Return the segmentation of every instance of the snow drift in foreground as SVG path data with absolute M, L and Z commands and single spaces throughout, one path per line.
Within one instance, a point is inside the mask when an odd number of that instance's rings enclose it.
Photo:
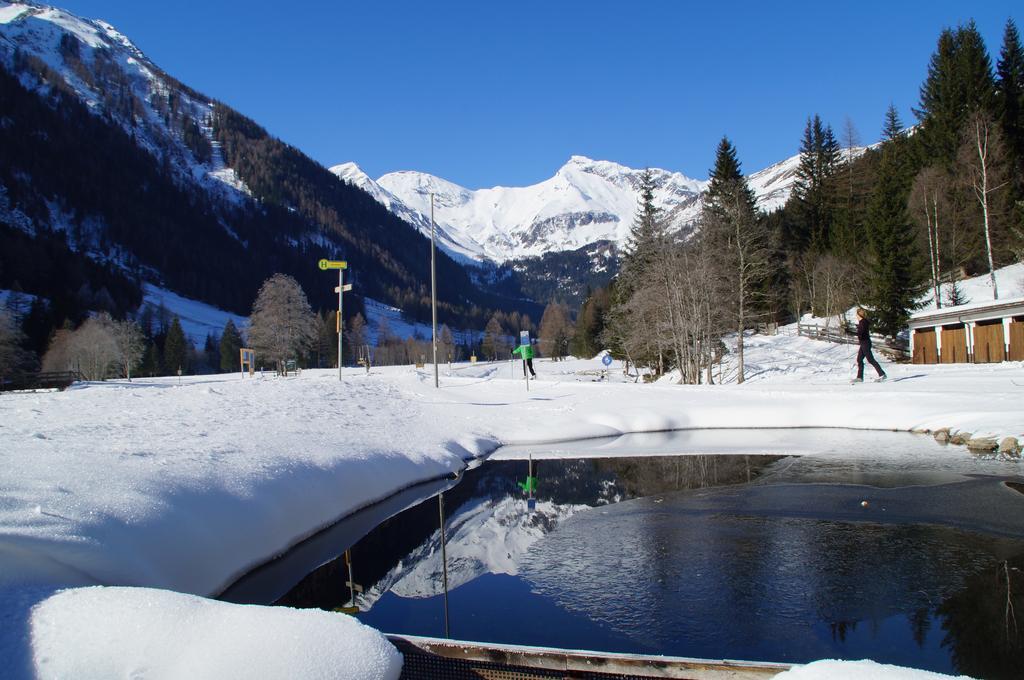
M 943 680 L 955 677 L 938 673 L 876 663 L 870 660 L 852 661 L 823 660 L 801 666 L 795 666 L 791 670 L 775 675 L 775 680 Z M 968 676 L 955 676 L 960 679 L 969 680 Z
M 185 678 L 218 680 L 228 678 L 343 678 L 353 680 L 397 679 L 402 665 L 401 655 L 380 633 L 347 616 L 322 611 L 235 605 L 167 591 L 137 588 L 97 587 L 62 591 L 46 599 L 30 611 L 31 660 L 40 678 L 125 678 L 144 677 L 151 680 Z

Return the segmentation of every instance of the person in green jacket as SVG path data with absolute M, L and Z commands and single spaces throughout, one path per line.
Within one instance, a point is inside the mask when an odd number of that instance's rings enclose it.
M 532 361 L 535 354 L 531 343 L 530 345 L 521 345 L 515 348 L 511 351 L 512 355 L 519 355 L 524 361 L 524 378 L 526 375 L 527 368 L 533 378 L 536 378 L 536 374 L 533 367 Z

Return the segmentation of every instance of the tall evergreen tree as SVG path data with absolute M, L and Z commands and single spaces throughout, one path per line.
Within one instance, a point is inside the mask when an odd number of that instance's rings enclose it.
M 710 173 L 712 180 L 705 198 L 701 220 L 702 227 L 701 238 L 709 251 L 716 255 L 715 276 L 725 297 L 723 302 L 737 335 L 738 382 L 744 382 L 744 332 L 763 310 L 763 300 L 758 299 L 765 279 L 769 274 L 772 250 L 771 235 L 762 216 L 757 211 L 755 197 L 741 173 L 735 150 L 724 137 L 716 155 L 716 164 Z
M 1024 241 L 1024 53 L 1016 25 L 1012 19 L 1007 21 L 1000 58 L 997 64 L 996 103 L 996 113 L 1001 124 L 1009 157 L 1010 171 L 1010 189 L 1007 193 L 1009 207 L 1010 232 L 1017 235 L 1019 240 Z M 1024 242 L 1018 248 L 1024 251 Z
M 869 202 L 869 231 L 871 270 L 869 274 L 869 303 L 875 310 L 876 330 L 893 337 L 905 327 L 912 310 L 916 308 L 916 300 L 923 281 L 923 271 L 916 248 L 916 241 L 906 207 L 909 189 L 903 168 L 905 161 L 899 157 L 907 151 L 896 137 L 883 143 L 874 189 Z M 887 113 L 886 120 L 887 130 L 893 131 L 891 115 Z
M 840 164 L 840 147 L 830 126 L 824 124 L 816 113 L 808 118 L 800 148 L 800 159 L 793 191 L 797 206 L 799 223 L 791 245 L 802 251 L 810 249 L 821 253 L 830 248 L 834 206 L 834 194 L 833 177 Z
M 723 136 L 716 150 L 716 156 L 714 165 L 710 173 L 709 184 L 704 196 L 705 209 L 713 213 L 723 213 L 726 200 L 733 198 L 735 190 L 746 191 L 740 199 L 753 205 L 756 201 L 754 193 L 749 188 L 744 180 L 736 149 L 727 136 Z
M 189 348 L 178 316 L 175 315 L 168 329 L 163 351 L 164 365 L 169 374 L 176 374 L 180 368 L 182 374 L 188 371 Z
M 228 318 L 222 333 L 219 345 L 219 368 L 221 372 L 232 372 L 240 368 L 240 350 L 242 347 L 242 340 L 239 332 L 232 319 Z
M 921 123 L 920 142 L 924 148 L 924 164 L 940 163 L 950 167 L 956 156 L 960 132 L 968 115 L 977 110 L 992 111 L 995 87 L 990 60 L 982 38 L 973 21 L 954 30 L 945 29 L 940 36 L 936 51 L 930 60 L 927 77 L 920 90 L 920 105 L 914 111 Z
M 654 203 L 654 193 L 657 185 L 651 169 L 645 169 L 640 175 L 637 188 L 638 194 L 637 210 L 626 245 L 626 249 L 620 273 L 628 287 L 634 287 L 648 275 L 651 264 L 662 247 L 664 235 L 660 211 Z

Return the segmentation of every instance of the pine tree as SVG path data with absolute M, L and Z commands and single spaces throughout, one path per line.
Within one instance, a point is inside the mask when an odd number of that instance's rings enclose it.
M 1002 128 L 1009 157 L 1011 184 L 1006 196 L 1009 207 L 1010 231 L 1018 237 L 1017 250 L 1024 250 L 1024 52 L 1015 22 L 1011 18 L 1006 25 L 1000 58 L 997 63 L 996 112 Z
M 645 279 L 654 260 L 664 244 L 664 234 L 660 211 L 654 203 L 654 195 L 656 184 L 653 173 L 648 168 L 641 173 L 638 182 L 638 204 L 632 227 L 626 243 L 626 248 L 620 272 L 626 287 L 631 291 Z
M 875 327 L 878 332 L 894 337 L 905 328 L 911 311 L 916 308 L 916 300 L 923 281 L 923 274 L 916 249 L 914 234 L 906 209 L 908 196 L 907 180 L 901 169 L 903 161 L 900 157 L 904 150 L 897 137 L 883 143 L 876 181 L 869 203 L 869 231 L 871 270 L 869 276 L 869 303 L 874 309 Z M 887 113 L 887 131 L 892 132 L 893 118 Z
M 890 103 L 885 115 L 882 132 L 882 141 L 896 141 L 903 138 L 903 124 L 898 112 L 894 104 Z
M 834 195 L 833 177 L 840 164 L 840 148 L 830 126 L 824 124 L 819 116 L 808 117 L 800 149 L 800 162 L 797 170 L 793 192 L 798 210 L 800 225 L 791 245 L 801 251 L 809 249 L 816 252 L 824 252 L 830 247 L 834 205 Z
M 704 195 L 704 202 L 707 210 L 713 213 L 722 213 L 725 209 L 724 202 L 730 199 L 743 177 L 736 149 L 726 135 L 722 137 L 717 148 L 715 162 L 710 174 L 708 188 Z M 742 185 L 747 195 L 741 198 L 744 202 L 755 203 L 755 196 L 744 181 Z
M 602 349 L 601 338 L 606 323 L 605 319 L 610 303 L 608 292 L 606 288 L 599 288 L 588 295 L 581 308 L 577 319 L 576 332 L 573 338 L 572 353 L 580 358 L 589 358 L 594 356 Z
M 189 368 L 188 364 L 189 348 L 178 316 L 174 315 L 165 339 L 163 355 L 164 359 L 164 366 L 170 375 L 176 374 L 179 370 L 183 373 L 187 372 Z
M 232 372 L 239 369 L 240 363 L 240 351 L 242 347 L 242 340 L 239 332 L 232 319 L 229 318 L 224 326 L 219 345 L 219 370 L 224 373 Z
M 202 352 L 199 357 L 202 367 L 200 372 L 207 373 L 214 373 L 219 372 L 219 361 L 220 357 L 219 350 L 219 344 L 220 340 L 214 332 L 209 332 L 205 339 Z
M 145 350 L 139 370 L 139 374 L 145 377 L 154 377 L 161 374 L 161 359 L 159 355 L 159 348 L 155 342 L 151 341 L 146 346 Z
M 977 110 L 991 111 L 995 90 L 991 61 L 979 32 L 973 21 L 955 30 L 945 29 L 940 36 L 936 51 L 930 60 L 927 77 L 920 90 L 920 106 L 914 111 L 921 123 L 920 140 L 925 152 L 924 164 L 941 163 L 948 167 L 953 163 L 957 153 L 959 134 L 968 115 Z
M 704 201 L 701 219 L 701 238 L 710 253 L 715 255 L 715 273 L 725 297 L 722 304 L 737 333 L 738 382 L 744 382 L 744 344 L 743 333 L 763 310 L 763 300 L 759 300 L 758 291 L 763 289 L 765 279 L 769 274 L 772 250 L 771 235 L 762 216 L 757 211 L 755 197 L 741 173 L 735 150 L 724 137 L 716 155 L 716 164 L 710 174 L 712 181 Z

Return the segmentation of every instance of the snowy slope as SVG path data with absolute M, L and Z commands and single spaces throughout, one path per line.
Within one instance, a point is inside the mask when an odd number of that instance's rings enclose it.
M 227 312 L 202 302 L 183 297 L 172 292 L 150 284 L 143 284 L 144 295 L 143 306 L 150 305 L 155 311 L 162 307 L 171 314 L 179 317 L 184 333 L 196 346 L 201 348 L 208 335 L 220 336 L 228 320 L 232 320 L 237 328 L 243 333 L 248 325 L 248 318 Z

